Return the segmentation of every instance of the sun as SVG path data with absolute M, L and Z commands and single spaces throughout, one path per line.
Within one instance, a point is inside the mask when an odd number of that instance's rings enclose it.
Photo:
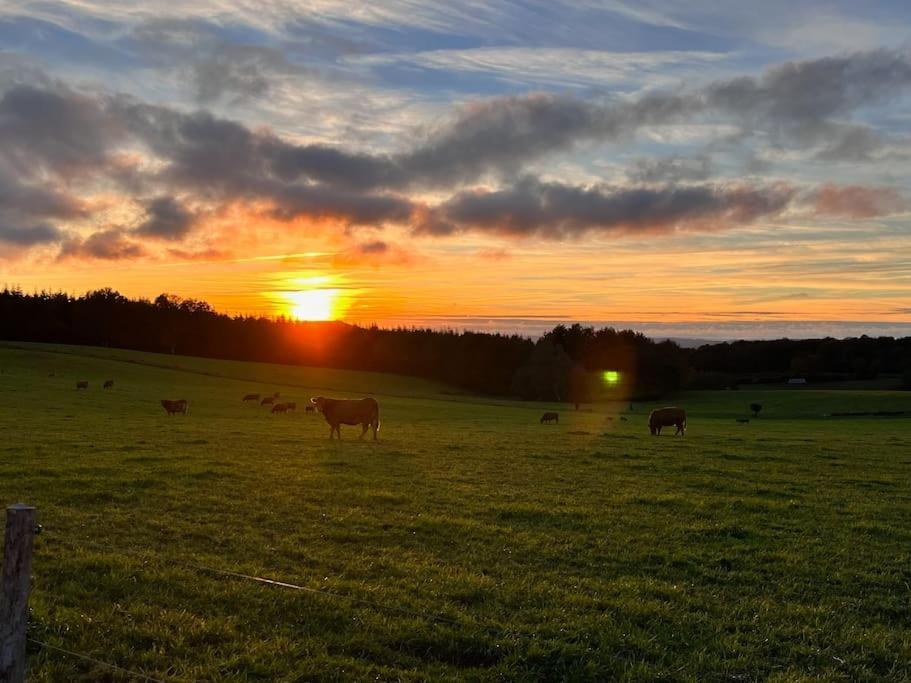
M 288 293 L 290 315 L 298 320 L 319 321 L 328 321 L 334 318 L 336 300 L 338 296 L 338 289 L 312 289 Z

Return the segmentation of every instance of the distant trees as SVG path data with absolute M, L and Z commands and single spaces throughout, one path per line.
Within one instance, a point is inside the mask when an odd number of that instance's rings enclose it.
M 387 329 L 358 327 L 338 322 L 306 322 L 217 314 L 206 302 L 163 294 L 153 300 L 129 299 L 111 289 L 96 290 L 79 297 L 49 292 L 26 294 L 17 288 L 0 290 L 0 339 L 98 345 L 174 354 L 391 372 L 433 379 L 474 392 L 539 400 L 588 403 L 604 395 L 640 400 L 655 399 L 686 387 L 726 388 L 761 380 L 785 381 L 796 368 L 805 371 L 812 382 L 905 373 L 905 386 L 911 389 L 911 339 L 873 338 L 740 342 L 706 345 L 696 349 L 684 349 L 672 342 L 656 342 L 635 331 L 578 325 L 558 325 L 536 342 L 523 336 L 410 328 Z
M 758 415 L 762 409 L 762 405 L 758 403 L 750 403 L 750 409 L 753 414 L 754 418 L 759 416 Z

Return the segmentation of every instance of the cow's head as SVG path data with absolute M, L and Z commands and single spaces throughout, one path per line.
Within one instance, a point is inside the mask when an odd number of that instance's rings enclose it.
M 321 413 L 323 412 L 326 401 L 325 397 L 313 397 L 309 400 L 315 407 L 317 411 Z
M 651 435 L 657 435 L 657 428 L 655 424 L 653 423 L 649 423 L 649 428 Z

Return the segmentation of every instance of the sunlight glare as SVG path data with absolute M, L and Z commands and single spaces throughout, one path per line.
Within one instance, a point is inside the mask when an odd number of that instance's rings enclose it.
M 290 315 L 297 320 L 318 321 L 327 321 L 335 318 L 336 310 L 336 300 L 339 293 L 339 289 L 312 289 L 288 293 Z

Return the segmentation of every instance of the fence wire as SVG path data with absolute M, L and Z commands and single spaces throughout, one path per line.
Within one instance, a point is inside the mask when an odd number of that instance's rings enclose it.
M 88 655 L 56 646 L 34 638 L 28 637 L 27 641 L 46 650 L 55 651 L 96 665 L 131 677 L 138 680 L 146 681 L 150 683 L 168 683 L 165 680 L 156 678 L 115 665 L 95 658 Z M 179 679 L 170 678 L 169 681 L 175 681 Z

